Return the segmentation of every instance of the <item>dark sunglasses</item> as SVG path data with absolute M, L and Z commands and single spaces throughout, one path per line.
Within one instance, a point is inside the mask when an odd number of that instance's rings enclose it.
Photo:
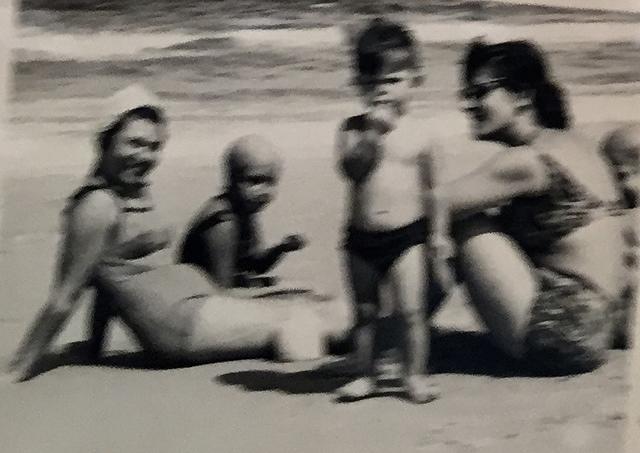
M 136 148 L 142 148 L 144 147 L 148 148 L 152 151 L 158 151 L 162 146 L 164 142 L 158 141 L 149 141 L 142 138 L 133 138 L 129 140 L 130 145 Z
M 478 100 L 483 98 L 488 95 L 492 91 L 503 86 L 504 78 L 500 78 L 498 79 L 494 79 L 480 84 L 476 84 L 468 86 L 460 90 L 460 98 L 465 100 L 470 99 Z

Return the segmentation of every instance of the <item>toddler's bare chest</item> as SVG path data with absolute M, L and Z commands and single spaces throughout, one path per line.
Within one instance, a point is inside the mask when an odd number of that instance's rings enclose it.
M 411 167 L 415 167 L 420 154 L 428 150 L 428 144 L 423 135 L 414 129 L 404 128 L 402 129 L 394 130 L 380 138 L 380 144 L 382 151 L 382 161 L 399 165 L 403 165 Z

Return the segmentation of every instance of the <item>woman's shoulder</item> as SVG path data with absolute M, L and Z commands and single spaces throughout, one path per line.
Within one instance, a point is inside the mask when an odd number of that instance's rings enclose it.
M 591 137 L 583 131 L 576 129 L 568 130 L 547 130 L 544 135 L 544 139 L 540 141 L 540 150 L 547 154 L 554 155 L 565 155 L 572 152 L 577 152 L 582 154 L 595 152 L 599 149 L 599 144 L 597 140 Z
M 98 188 L 91 190 L 83 190 L 81 189 L 73 194 L 65 211 L 66 216 L 75 223 L 80 223 L 84 224 L 89 223 L 93 224 L 102 223 L 113 223 L 118 216 L 119 208 L 117 197 L 113 192 L 105 188 Z

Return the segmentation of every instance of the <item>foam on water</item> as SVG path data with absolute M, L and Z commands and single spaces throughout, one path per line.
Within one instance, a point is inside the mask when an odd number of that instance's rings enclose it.
M 15 48 L 32 55 L 45 55 L 49 58 L 54 59 L 92 60 L 119 57 L 133 57 L 142 53 L 147 49 L 160 49 L 191 41 L 203 37 L 177 32 L 163 33 L 143 32 L 139 33 L 99 32 L 91 35 L 76 33 L 61 33 L 53 32 L 37 27 L 22 27 L 19 31 L 19 35 L 13 44 Z
M 36 27 L 28 27 L 21 29 L 19 37 L 13 45 L 18 50 L 17 57 L 21 61 L 42 59 L 65 60 L 133 59 L 153 56 L 190 55 L 207 55 L 218 50 L 214 44 L 211 49 L 176 49 L 177 46 L 209 39 L 231 38 L 239 45 L 251 48 L 260 47 L 293 48 L 302 46 L 318 49 L 343 45 L 347 40 L 346 29 L 336 26 L 325 28 L 303 29 L 255 29 L 197 35 L 177 32 L 165 33 L 151 32 L 129 33 L 103 32 L 90 35 L 52 32 Z M 414 24 L 412 28 L 421 42 L 463 42 L 483 35 L 487 40 L 530 39 L 544 44 L 600 42 L 635 42 L 640 44 L 640 27 L 633 23 L 550 23 L 530 25 L 509 25 L 487 22 L 471 22 L 448 20 Z
M 594 10 L 629 12 L 640 12 L 640 4 L 635 0 L 615 0 L 614 2 L 603 0 L 580 0 L 579 3 L 574 0 L 496 0 L 501 3 L 530 5 L 550 7 L 555 7 L 577 9 L 575 8 Z
M 632 41 L 640 43 L 640 26 L 632 23 L 551 23 L 528 25 L 510 25 L 487 22 L 476 22 L 449 20 L 435 22 L 411 24 L 411 28 L 421 42 L 463 42 L 483 35 L 489 40 L 498 41 L 510 39 L 528 39 L 535 40 L 543 44 L 598 42 L 617 42 Z M 328 45 L 339 45 L 346 37 L 346 32 L 336 27 L 309 30 L 249 30 L 228 32 L 225 36 L 232 37 L 242 44 L 251 46 L 264 45 L 291 47 L 304 46 L 322 47 Z

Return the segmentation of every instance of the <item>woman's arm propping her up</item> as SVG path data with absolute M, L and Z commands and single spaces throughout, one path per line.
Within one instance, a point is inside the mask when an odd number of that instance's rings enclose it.
M 117 207 L 110 195 L 105 192 L 97 191 L 89 194 L 78 203 L 68 216 L 58 263 L 58 268 L 46 304 L 40 311 L 9 365 L 9 372 L 15 375 L 15 380 L 22 381 L 32 378 L 37 372 L 37 364 L 75 309 L 82 291 L 89 283 L 96 265 L 101 258 L 106 248 L 117 218 Z

